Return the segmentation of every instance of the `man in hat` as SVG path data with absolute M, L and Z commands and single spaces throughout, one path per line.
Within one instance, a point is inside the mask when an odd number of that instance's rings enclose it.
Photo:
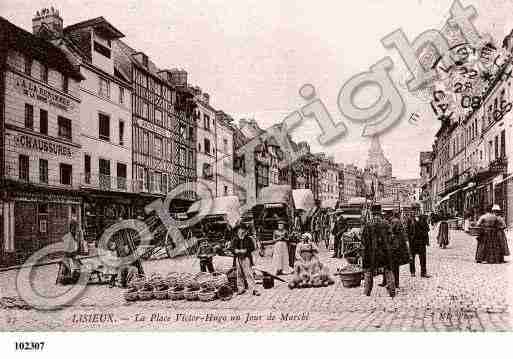
M 411 256 L 410 269 L 411 276 L 414 277 L 416 272 L 415 265 L 415 259 L 418 254 L 419 258 L 422 278 L 430 278 L 431 276 L 427 274 L 427 246 L 429 246 L 429 225 L 425 216 L 418 213 L 418 209 L 416 209 L 413 216 L 410 217 L 407 227 L 408 229 L 408 239 Z
M 278 228 L 273 233 L 273 242 L 274 242 L 272 263 L 273 261 L 273 267 L 277 275 L 281 275 L 285 272 L 289 272 L 288 244 L 289 236 L 288 232 L 285 228 L 286 222 L 282 219 L 278 219 Z
M 252 253 L 255 249 L 255 244 L 249 233 L 246 224 L 241 223 L 234 227 L 231 246 L 234 254 L 234 266 L 236 269 L 238 294 L 243 294 L 248 289 L 254 296 L 259 296 L 260 294 L 256 289 L 256 283 L 254 277 L 252 268 L 253 264 L 253 260 Z
M 393 273 L 394 263 L 392 249 L 392 231 L 389 223 L 382 218 L 381 206 L 377 205 L 373 205 L 371 209 L 372 218 L 364 224 L 362 231 L 362 243 L 363 249 L 362 264 L 362 268 L 364 272 L 364 293 L 369 297 L 373 287 L 373 279 L 374 275 L 379 268 L 383 268 L 386 280 L 386 285 L 388 292 L 391 297 L 395 297 L 395 281 Z

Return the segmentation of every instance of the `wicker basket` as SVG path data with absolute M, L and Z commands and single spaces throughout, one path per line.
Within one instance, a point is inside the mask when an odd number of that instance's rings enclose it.
M 198 299 L 203 302 L 213 301 L 216 297 L 216 291 L 203 291 L 203 290 L 198 293 Z
M 154 298 L 154 292 L 152 291 L 139 291 L 138 293 L 139 299 L 144 300 L 150 300 Z
M 125 291 L 124 293 L 124 297 L 126 301 L 136 301 L 139 299 L 139 295 L 137 291 Z
M 198 295 L 200 291 L 198 290 L 186 290 L 185 292 L 184 290 L 184 295 L 185 299 L 189 301 L 193 301 L 198 300 Z
M 229 284 L 229 280 L 227 275 L 219 272 L 216 272 L 212 274 L 212 281 L 215 287 L 218 288 L 219 288 L 225 285 Z
M 174 301 L 182 300 L 185 298 L 184 295 L 184 290 L 179 290 L 171 289 L 169 290 L 168 291 L 168 298 Z
M 163 290 L 161 291 L 155 291 L 153 292 L 155 299 L 160 300 L 165 300 L 169 298 L 168 294 L 168 290 Z

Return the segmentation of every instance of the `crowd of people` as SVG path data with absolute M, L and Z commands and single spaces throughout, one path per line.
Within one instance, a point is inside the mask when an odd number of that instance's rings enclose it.
M 359 237 L 361 245 L 358 255 L 361 259 L 364 283 L 364 294 L 371 295 L 375 275 L 382 275 L 382 281 L 379 285 L 387 288 L 390 295 L 394 297 L 396 288 L 400 287 L 399 274 L 401 266 L 408 265 L 411 276 L 416 276 L 417 270 L 416 260 L 418 256 L 421 278 L 430 278 L 427 269 L 427 248 L 430 244 L 429 230 L 438 231 L 436 238 L 438 246 L 442 249 L 450 248 L 449 227 L 448 221 L 442 216 L 432 215 L 428 218 L 417 210 L 407 214 L 396 211 L 384 213 L 379 205 L 373 205 L 367 214 L 362 217 L 362 225 Z M 297 211 L 290 224 L 284 219 L 279 219 L 273 235 L 272 271 L 275 276 L 292 275 L 289 284 L 290 289 L 311 286 L 323 286 L 333 284 L 334 280 L 330 273 L 329 268 L 320 261 L 318 245 L 323 239 L 327 249 L 333 246 L 333 258 L 340 258 L 348 253 L 343 253 L 343 238 L 348 232 L 349 226 L 343 214 L 334 214 L 329 221 L 329 230 L 323 229 L 323 235 L 330 238 L 320 238 L 319 233 L 315 234 L 314 227 L 302 213 Z M 475 258 L 476 263 L 504 263 L 504 257 L 510 254 L 505 232 L 506 225 L 500 214 L 500 206 L 490 206 L 477 222 L 478 233 Z M 253 268 L 254 264 L 253 252 L 258 248 L 254 230 L 249 224 L 239 223 L 226 234 L 230 236 L 233 264 L 237 277 L 238 294 L 248 292 L 256 296 L 261 295 L 256 288 Z M 66 248 L 59 275 L 58 282 L 65 284 L 77 282 L 82 264 L 78 256 L 87 248 L 77 219 L 72 219 L 64 242 Z M 120 230 L 113 235 L 104 248 L 104 253 L 114 258 L 123 258 L 135 254 L 135 238 L 137 234 L 130 230 Z M 144 274 L 141 260 L 134 256 L 133 260 L 119 268 L 104 266 L 103 273 L 110 276 L 110 285 L 126 286 L 132 274 Z M 205 229 L 199 241 L 196 255 L 199 260 L 199 269 L 203 272 L 215 272 L 213 260 L 218 251 L 216 245 L 210 242 Z

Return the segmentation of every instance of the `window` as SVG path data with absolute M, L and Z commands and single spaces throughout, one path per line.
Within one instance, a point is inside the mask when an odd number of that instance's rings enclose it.
M 100 113 L 99 114 L 99 139 L 107 141 L 110 141 L 110 117 L 107 115 Z
M 161 185 L 162 191 L 163 193 L 167 193 L 168 192 L 167 187 L 168 178 L 167 180 L 167 174 L 162 174 L 162 178 L 161 182 L 162 181 Z
M 191 125 L 189 128 L 188 140 L 190 141 L 194 141 L 194 129 Z
M 204 125 L 204 129 L 206 130 L 210 130 L 210 120 L 209 116 L 204 114 L 203 119 Z
M 25 155 L 19 155 L 19 180 L 28 182 L 29 180 L 29 157 Z
M 71 120 L 68 119 L 60 116 L 58 118 L 58 136 L 61 137 L 71 140 L 72 138 L 72 131 Z
M 119 102 L 120 104 L 124 104 L 124 88 L 120 86 L 119 89 Z
M 162 158 L 162 149 L 163 143 L 162 138 L 158 137 L 155 137 L 155 156 L 158 158 Z
M 101 44 L 96 41 L 94 41 L 93 47 L 96 52 L 104 56 L 105 57 L 110 58 L 111 56 L 111 50 L 107 47 Z
M 150 185 L 150 179 L 149 172 L 148 168 L 144 168 L 143 170 L 144 174 L 143 181 L 144 190 L 147 191 L 149 191 Z
M 102 189 L 107 190 L 111 188 L 111 178 L 110 165 L 110 161 L 105 159 L 100 158 L 98 163 L 99 173 L 99 187 Z
M 108 81 L 108 80 L 105 79 L 100 77 L 99 80 L 99 93 L 98 91 L 99 96 L 106 98 L 110 98 L 110 85 Z
M 204 139 L 204 149 L 205 153 L 209 154 L 210 152 L 210 143 L 209 139 Z
M 26 103 L 25 106 L 25 128 L 31 129 L 32 130 L 33 129 L 34 121 L 33 117 L 34 115 L 34 109 L 32 105 Z
M 43 183 L 48 183 L 48 161 L 45 159 L 40 159 L 39 162 L 39 172 L 40 182 Z
M 499 142 L 499 137 L 497 136 L 495 136 L 495 147 L 494 145 L 495 158 L 498 158 L 499 156 L 499 145 L 498 140 Z
M 162 112 L 160 110 L 156 109 L 155 110 L 155 122 L 160 125 L 162 125 Z
M 162 191 L 162 174 L 158 172 L 155 172 L 154 175 L 155 191 L 159 193 L 163 192 Z
M 181 138 L 185 138 L 186 132 L 186 127 L 184 125 L 180 124 L 179 127 L 179 137 Z
M 68 92 L 69 88 L 69 80 L 67 76 L 63 74 L 62 77 L 62 91 L 66 93 Z
M 119 121 L 119 145 L 123 146 L 124 144 L 124 123 L 123 121 Z
M 500 156 L 501 158 L 505 158 L 506 156 L 506 135 L 505 130 L 502 130 L 501 133 L 501 139 L 500 152 Z
M 143 151 L 141 151 L 145 154 L 148 154 L 149 152 L 149 136 L 148 132 L 144 132 L 143 135 Z
M 228 153 L 229 152 L 228 149 L 228 141 L 225 137 L 225 139 L 223 139 L 223 151 L 224 153 Z
M 24 63 L 24 72 L 26 75 L 31 76 L 32 68 L 32 59 L 27 56 L 25 56 Z
M 118 189 L 125 190 L 127 189 L 127 165 L 123 163 L 117 163 L 117 185 Z
M 48 113 L 46 110 L 40 109 L 40 133 L 43 134 L 48 135 Z
M 48 67 L 46 65 L 42 64 L 41 63 L 40 72 L 40 78 L 42 82 L 47 83 L 48 83 Z
M 84 179 L 86 184 L 90 184 L 91 178 L 91 159 L 90 155 L 85 154 L 84 157 L 84 174 L 85 178 Z
M 225 185 L 224 188 L 224 196 L 227 196 L 228 194 L 228 186 Z
M 146 119 L 148 119 L 148 104 L 147 102 L 143 102 L 142 105 L 142 117 Z
M 66 164 L 62 164 L 61 162 L 60 167 L 60 183 L 64 185 L 71 185 L 72 183 L 72 165 Z

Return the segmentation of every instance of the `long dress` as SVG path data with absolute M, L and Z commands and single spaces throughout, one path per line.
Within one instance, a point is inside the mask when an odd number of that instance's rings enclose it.
M 272 261 L 275 272 L 289 272 L 289 265 L 288 240 L 288 232 L 285 230 L 275 230 L 273 234 L 273 240 L 275 243 L 273 249 L 273 254 Z
M 439 227 L 439 229 L 437 239 L 437 243 L 438 243 L 440 247 L 444 247 L 448 245 L 449 245 L 449 230 L 448 223 L 445 221 L 441 221 Z
M 478 238 L 478 244 L 477 244 L 475 260 L 478 262 L 484 262 L 492 264 L 504 262 L 504 256 L 506 252 L 506 248 L 504 246 L 504 241 L 502 237 L 503 229 L 500 218 L 491 213 L 486 213 L 479 219 L 478 224 L 480 231 Z

